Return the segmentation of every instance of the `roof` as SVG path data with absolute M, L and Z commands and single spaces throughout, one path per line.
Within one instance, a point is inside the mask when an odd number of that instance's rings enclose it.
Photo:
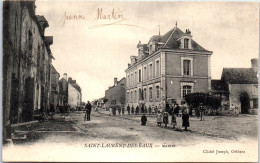
M 221 80 L 229 82 L 231 84 L 258 84 L 258 82 L 257 73 L 255 72 L 250 68 L 224 68 L 222 74 Z
M 160 42 L 161 42 L 165 43 L 164 48 L 176 49 L 178 50 L 179 48 L 180 50 L 179 45 L 178 39 L 182 37 L 185 33 L 178 28 L 179 27 L 174 27 L 173 29 L 169 31 L 161 37 Z M 192 47 L 193 49 L 191 50 L 198 51 L 202 51 L 209 52 L 209 51 L 200 46 L 200 45 L 193 40 L 191 40 Z
M 53 65 L 51 64 L 52 73 L 55 74 L 59 74 Z
M 74 88 L 78 90 L 78 92 L 82 93 L 81 92 L 81 89 L 79 85 L 76 83 L 70 83 Z
M 228 87 L 227 89 L 225 82 L 221 80 L 211 80 L 211 88 L 213 92 L 227 92 L 228 91 Z

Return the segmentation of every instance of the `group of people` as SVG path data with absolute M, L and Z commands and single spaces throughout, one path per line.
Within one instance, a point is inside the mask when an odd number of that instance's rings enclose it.
M 127 110 L 128 114 L 135 114 L 137 115 L 141 113 L 141 114 L 145 113 L 146 114 L 157 114 L 158 112 L 162 112 L 162 108 L 160 104 L 158 106 L 156 105 L 157 106 L 151 105 L 153 106 L 149 105 L 148 108 L 146 105 L 142 104 L 140 108 L 138 104 L 135 108 L 132 104 L 131 108 L 128 103 Z M 174 105 L 169 105 L 169 107 L 166 106 L 166 110 L 172 114 L 173 109 L 174 110 L 176 115 L 179 116 L 179 114 L 180 108 L 178 104 L 172 104 Z
M 174 107 L 172 111 L 169 113 L 169 110 L 165 110 L 162 114 L 160 110 L 158 111 L 156 116 L 157 120 L 157 124 L 158 126 L 162 126 L 163 123 L 165 128 L 166 127 L 167 127 L 169 123 L 169 115 L 170 113 L 171 115 L 171 124 L 173 129 L 175 129 L 177 124 L 177 113 L 176 108 L 178 107 Z M 182 127 L 186 128 L 185 129 L 185 130 L 189 130 L 187 129 L 190 125 L 189 124 L 189 115 L 186 109 L 183 111 L 182 118 Z M 141 125 L 146 125 L 147 119 L 147 118 L 144 112 L 141 118 Z

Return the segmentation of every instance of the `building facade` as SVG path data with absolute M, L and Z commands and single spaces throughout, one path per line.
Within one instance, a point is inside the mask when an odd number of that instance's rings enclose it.
M 126 80 L 127 79 L 123 78 L 119 81 L 117 81 L 117 78 L 114 78 L 114 85 L 110 87 L 109 88 L 109 89 L 105 91 L 105 99 L 107 99 L 106 104 L 105 102 L 106 107 L 109 107 L 115 105 L 119 105 L 124 106 L 126 102 L 125 101 L 125 96 L 126 92 L 125 90 Z
M 50 84 L 51 79 L 50 70 L 53 57 L 49 46 L 53 43 L 53 37 L 44 35 L 45 28 L 49 26 L 47 21 L 43 16 L 35 15 L 35 1 L 4 1 L 3 4 L 3 139 L 10 138 L 11 135 L 10 130 L 10 125 L 16 123 L 30 121 L 34 119 L 34 115 L 38 113 L 41 108 L 44 112 L 48 108 L 51 89 Z
M 142 104 L 154 106 L 158 105 L 165 106 L 165 102 L 176 102 L 179 104 L 185 103 L 184 99 L 185 95 L 194 92 L 209 92 L 211 89 L 211 70 L 210 59 L 212 52 L 205 49 L 195 42 L 192 38 L 191 32 L 188 30 L 184 33 L 177 26 L 175 27 L 164 35 L 158 35 L 152 36 L 147 44 L 141 44 L 141 42 L 137 45 L 138 51 L 138 56 L 131 56 L 131 64 L 128 64 L 128 68 L 125 70 L 126 74 L 126 103 L 134 106 Z
M 76 80 L 72 80 L 72 78 L 68 78 L 68 103 L 70 107 L 76 109 L 76 108 L 81 106 L 82 98 L 81 90 L 80 86 L 76 83 Z
M 215 84 L 212 88 L 212 92 L 222 97 L 222 103 L 224 103 L 227 107 L 226 108 L 227 112 L 230 112 L 230 107 L 233 103 L 233 105 L 237 105 L 239 109 L 239 113 L 244 114 L 257 114 L 258 110 L 258 79 L 257 75 L 258 69 L 258 59 L 255 58 L 251 60 L 251 68 L 224 68 L 222 72 L 221 80 L 218 81 L 218 84 Z M 221 89 L 216 89 L 216 87 L 220 88 Z M 213 83 L 215 82 L 216 83 L 217 79 Z
M 55 111 L 59 102 L 59 83 L 58 85 L 59 81 L 60 75 L 57 71 L 53 65 L 51 65 L 51 93 L 50 102 L 50 106 L 52 105 L 53 108 L 54 106 Z

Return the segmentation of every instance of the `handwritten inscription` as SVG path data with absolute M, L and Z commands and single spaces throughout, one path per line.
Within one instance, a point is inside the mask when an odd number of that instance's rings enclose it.
M 64 26 L 66 21 L 73 21 L 88 20 L 92 20 L 96 21 L 97 24 L 89 26 L 88 29 L 90 29 L 102 27 L 114 25 L 128 26 L 140 28 L 145 29 L 141 27 L 131 24 L 124 23 L 124 24 L 121 22 L 128 20 L 124 15 L 124 11 L 126 11 L 119 8 L 110 10 L 106 10 L 106 11 L 102 8 L 97 8 L 95 18 L 89 19 L 84 15 L 80 14 L 75 14 L 69 15 L 66 11 L 62 17 L 62 26 Z
M 116 9 L 118 10 L 112 9 L 111 13 L 108 13 L 104 14 L 103 12 L 103 8 L 98 8 L 97 11 L 97 15 L 96 19 L 99 20 L 118 20 L 122 19 L 120 20 L 124 19 L 123 12 L 125 10 Z

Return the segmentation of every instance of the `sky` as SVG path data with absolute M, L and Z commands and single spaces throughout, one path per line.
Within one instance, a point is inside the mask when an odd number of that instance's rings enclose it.
M 36 15 L 44 15 L 50 25 L 45 31 L 45 36 L 53 36 L 53 45 L 50 46 L 54 57 L 53 64 L 62 78 L 64 73 L 76 80 L 82 90 L 82 97 L 83 101 L 97 99 L 105 96 L 105 91 L 108 87 L 113 85 L 114 76 L 119 80 L 125 76 L 125 71 L 132 55 L 138 55 L 137 46 L 138 42 L 147 43 L 153 35 L 158 35 L 160 25 L 160 34 L 164 34 L 175 27 L 176 21 L 178 27 L 183 31 L 189 29 L 195 41 L 206 49 L 213 52 L 211 59 L 211 71 L 212 79 L 220 79 L 223 67 L 237 68 L 235 67 L 248 68 L 252 65 L 250 61 L 253 58 L 258 58 L 259 48 L 259 5 L 255 2 L 168 2 L 164 1 L 158 2 L 123 2 L 118 1 L 114 2 L 86 1 L 42 1 L 36 0 Z M 106 19 L 98 17 L 98 12 L 102 9 L 102 15 L 112 15 L 112 11 L 117 14 L 117 19 Z M 76 15 L 77 19 L 72 17 Z

